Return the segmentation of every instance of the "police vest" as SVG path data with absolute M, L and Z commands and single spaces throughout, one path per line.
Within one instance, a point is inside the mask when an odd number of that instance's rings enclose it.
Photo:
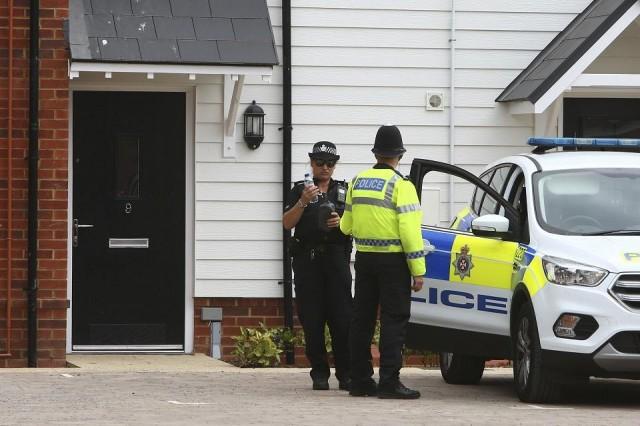
M 353 180 L 348 190 L 345 211 L 339 227 L 343 233 L 353 235 L 357 250 L 363 252 L 394 253 L 404 253 L 412 276 L 422 276 L 426 273 L 424 247 L 421 230 L 422 218 L 422 210 L 414 185 L 389 166 L 380 164 L 357 175 Z
M 343 181 L 336 181 L 331 178 L 327 193 L 319 195 L 318 201 L 308 204 L 295 228 L 294 236 L 307 246 L 323 244 L 337 244 L 350 245 L 351 241 L 350 237 L 340 232 L 338 228 L 332 229 L 327 232 L 319 227 L 319 206 L 327 200 L 331 201 L 335 206 L 335 210 L 341 217 L 345 211 L 346 194 L 348 185 Z M 290 193 L 285 211 L 295 206 L 301 195 L 304 189 L 304 182 L 300 181 L 295 183 Z

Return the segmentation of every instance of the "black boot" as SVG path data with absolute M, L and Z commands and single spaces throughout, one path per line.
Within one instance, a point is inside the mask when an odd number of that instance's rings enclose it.
M 316 379 L 313 379 L 313 384 L 312 389 L 315 390 L 329 390 L 329 384 L 328 379 L 320 378 Z
M 399 381 L 395 382 L 378 386 L 377 393 L 378 398 L 385 399 L 418 399 L 421 395 L 419 391 L 413 390 L 406 387 Z
M 345 391 L 350 391 L 351 389 L 351 379 L 347 377 L 348 378 L 342 379 L 344 380 L 339 380 L 339 389 Z
M 377 393 L 377 389 L 376 382 L 372 379 L 363 382 L 359 382 L 351 381 L 351 388 L 349 394 L 352 396 L 357 396 L 359 397 L 364 396 L 375 396 Z

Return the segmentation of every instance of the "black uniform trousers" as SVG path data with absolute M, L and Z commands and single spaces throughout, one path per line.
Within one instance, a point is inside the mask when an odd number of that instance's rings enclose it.
M 351 273 L 348 260 L 349 256 L 343 245 L 326 245 L 319 249 L 304 249 L 293 257 L 293 265 L 297 312 L 304 331 L 306 348 L 305 353 L 311 365 L 311 379 L 324 379 L 330 377 L 330 372 L 325 343 L 325 323 L 329 327 L 337 379 L 341 381 L 348 378 L 350 369 L 349 348 L 349 328 L 352 316 Z
M 394 385 L 399 379 L 399 372 L 403 364 L 402 352 L 404 344 L 407 324 L 410 316 L 411 292 L 411 276 L 404 253 L 379 253 L 357 252 L 355 266 L 355 303 L 350 338 L 351 360 L 351 376 L 354 387 L 370 381 L 373 374 L 371 358 L 371 344 L 376 322 L 378 307 L 380 305 L 380 354 L 379 385 Z

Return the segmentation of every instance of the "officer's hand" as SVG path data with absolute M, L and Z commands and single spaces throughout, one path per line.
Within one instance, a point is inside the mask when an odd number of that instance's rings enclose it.
M 302 203 L 306 206 L 315 196 L 319 195 L 320 191 L 318 187 L 314 185 L 310 185 L 305 187 L 302 193 L 300 198 Z
M 414 278 L 413 276 L 413 281 L 412 290 L 415 292 L 417 292 L 421 290 L 423 286 L 424 282 L 424 277 L 422 276 L 415 276 Z
M 340 217 L 338 213 L 336 212 L 332 212 L 326 222 L 328 228 L 336 228 L 339 226 L 340 222 Z

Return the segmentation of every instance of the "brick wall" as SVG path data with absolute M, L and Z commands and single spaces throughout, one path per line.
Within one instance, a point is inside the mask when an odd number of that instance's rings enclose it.
M 40 0 L 40 129 L 39 136 L 40 150 L 38 196 L 39 201 L 38 234 L 38 367 L 60 367 L 65 365 L 67 277 L 67 197 L 68 111 L 67 51 L 63 31 L 63 20 L 68 14 L 68 0 Z M 27 365 L 27 316 L 25 288 L 27 284 L 27 200 L 28 150 L 29 2 L 25 0 L 14 0 L 13 23 L 14 48 L 13 53 L 13 150 L 10 154 L 13 168 L 13 181 L 11 191 L 13 201 L 12 264 L 12 312 L 11 357 L 0 357 L 0 367 L 21 367 Z M 7 248 L 9 235 L 7 231 L 8 169 L 8 34 L 8 2 L 0 4 L 0 354 L 7 351 L 6 325 L 7 311 Z
M 210 330 L 208 321 L 201 321 L 201 307 L 221 307 L 223 312 L 222 331 L 222 359 L 227 362 L 233 362 L 235 358 L 232 354 L 235 344 L 233 337 L 240 335 L 240 327 L 257 327 L 261 322 L 269 327 L 284 327 L 283 299 L 253 298 L 249 299 L 237 298 L 195 298 L 194 352 L 203 353 L 210 356 Z M 406 354 L 404 361 L 404 366 L 433 367 L 438 366 L 438 354 Z M 295 350 L 295 367 L 308 367 L 308 362 L 304 354 L 304 347 L 298 346 Z M 372 348 L 373 365 L 378 366 L 379 362 L 379 353 L 374 344 Z M 294 309 L 294 329 L 299 330 L 301 327 Z M 285 365 L 285 360 L 282 356 L 281 365 Z
M 223 312 L 222 331 L 222 351 L 223 361 L 233 362 L 232 352 L 235 345 L 233 337 L 240 335 L 240 327 L 257 327 L 261 323 L 268 327 L 284 327 L 284 308 L 282 299 L 260 298 L 195 298 L 194 352 L 210 355 L 210 331 L 208 321 L 202 321 L 200 317 L 202 307 L 221 307 Z M 308 365 L 304 354 L 304 348 L 297 346 L 295 359 L 296 365 L 301 366 Z M 294 328 L 299 329 L 300 325 L 294 312 Z

